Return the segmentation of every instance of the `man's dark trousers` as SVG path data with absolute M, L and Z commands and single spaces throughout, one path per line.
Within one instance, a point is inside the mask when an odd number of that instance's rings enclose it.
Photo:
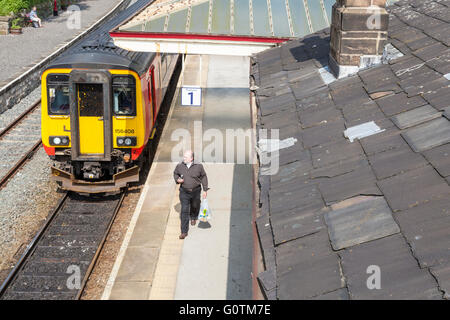
M 181 222 L 181 233 L 188 233 L 190 220 L 197 220 L 199 212 L 201 200 L 200 199 L 201 187 L 199 186 L 192 190 L 192 192 L 187 191 L 181 187 L 180 189 L 179 198 L 180 196 L 181 210 L 180 216 Z

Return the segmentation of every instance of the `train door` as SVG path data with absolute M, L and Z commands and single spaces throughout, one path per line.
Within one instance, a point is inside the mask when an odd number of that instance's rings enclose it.
M 151 102 L 152 113 L 153 117 L 152 122 L 152 126 L 153 126 L 156 120 L 157 114 L 157 104 L 155 99 L 156 95 L 155 88 L 155 76 L 154 72 L 155 70 L 154 66 L 151 66 L 149 73 L 150 76 L 148 84 L 148 89 L 149 99 Z
M 73 71 L 71 75 L 71 127 L 76 129 L 72 131 L 72 160 L 102 160 L 109 161 L 112 145 L 110 98 L 111 93 L 110 86 L 110 76 L 108 72 L 103 72 Z

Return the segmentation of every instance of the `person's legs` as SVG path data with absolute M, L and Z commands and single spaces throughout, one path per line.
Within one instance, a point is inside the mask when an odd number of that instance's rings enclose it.
M 39 18 L 34 17 L 30 19 L 34 22 L 37 22 L 38 26 L 41 27 L 41 19 Z
M 199 188 L 198 191 L 193 192 L 192 195 L 191 203 L 190 208 L 190 219 L 193 220 L 197 220 L 198 218 L 198 214 L 199 214 L 201 199 L 200 201 L 201 188 Z
M 181 226 L 181 233 L 186 233 L 187 235 L 189 228 L 189 218 L 191 198 L 190 194 L 180 189 L 180 196 L 181 210 L 180 214 Z

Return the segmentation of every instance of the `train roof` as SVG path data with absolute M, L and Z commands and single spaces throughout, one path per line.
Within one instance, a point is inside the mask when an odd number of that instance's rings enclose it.
M 117 14 L 107 22 L 92 32 L 48 65 L 47 69 L 56 68 L 95 68 L 108 69 L 112 68 L 123 69 L 130 69 L 140 74 L 147 71 L 156 54 L 149 52 L 135 52 L 126 50 L 115 46 L 112 39 L 109 34 L 110 30 L 139 11 L 145 8 L 148 4 L 150 0 L 138 0 L 132 5 Z

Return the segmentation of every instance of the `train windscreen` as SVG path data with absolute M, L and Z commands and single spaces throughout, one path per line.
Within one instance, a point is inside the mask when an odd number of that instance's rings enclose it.
M 113 78 L 113 109 L 114 115 L 119 116 L 136 116 L 135 89 L 135 82 L 133 76 L 119 76 Z
M 47 79 L 48 105 L 48 113 L 51 115 L 69 115 L 70 109 L 69 86 L 69 77 L 65 75 L 49 75 Z

